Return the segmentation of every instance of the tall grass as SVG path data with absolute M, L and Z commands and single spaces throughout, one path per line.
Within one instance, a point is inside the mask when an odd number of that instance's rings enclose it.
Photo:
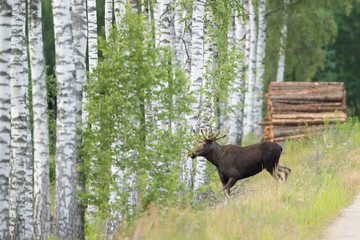
M 225 206 L 221 203 L 215 206 L 210 206 L 197 209 L 190 205 L 169 207 L 164 209 L 153 206 L 131 225 L 124 224 L 117 239 L 226 239 L 315 239 L 320 237 L 323 230 L 331 221 L 335 219 L 342 209 L 349 205 L 359 192 L 360 182 L 360 126 L 357 119 L 350 119 L 345 125 L 338 124 L 335 128 L 328 127 L 323 134 L 298 141 L 290 141 L 285 144 L 284 153 L 279 162 L 293 169 L 286 184 L 277 186 L 270 175 L 265 170 L 245 183 L 245 189 L 240 196 L 234 198 Z

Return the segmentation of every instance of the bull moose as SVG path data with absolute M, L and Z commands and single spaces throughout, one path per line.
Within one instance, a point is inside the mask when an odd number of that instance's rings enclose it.
M 236 145 L 228 145 L 222 146 L 216 142 L 216 141 L 225 137 L 227 135 L 220 136 L 220 130 L 214 135 L 211 129 L 210 134 L 204 133 L 201 129 L 202 140 L 195 136 L 196 141 L 200 143 L 200 145 L 192 148 L 188 154 L 193 159 L 199 156 L 206 158 L 210 162 L 218 169 L 218 173 L 223 186 L 223 191 L 227 200 L 230 195 L 230 188 L 239 180 L 255 175 L 265 169 L 268 171 L 277 182 L 282 181 L 285 183 L 292 169 L 279 164 L 279 159 L 282 152 L 282 148 L 279 144 L 272 142 L 262 142 L 244 147 Z M 284 177 L 279 173 L 284 173 Z

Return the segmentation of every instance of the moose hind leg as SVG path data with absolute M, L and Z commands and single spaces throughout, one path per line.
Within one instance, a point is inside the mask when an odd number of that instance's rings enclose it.
M 288 177 L 291 172 L 291 169 L 287 167 L 280 164 L 278 166 L 278 172 L 280 175 L 280 176 L 284 182 L 286 182 Z
M 273 157 L 269 159 L 273 160 L 268 163 L 271 163 L 266 166 L 266 170 L 268 171 L 275 180 L 278 183 L 281 178 L 281 176 L 278 171 L 279 160 L 281 153 L 281 151 L 279 154 L 277 153 L 272 156 Z

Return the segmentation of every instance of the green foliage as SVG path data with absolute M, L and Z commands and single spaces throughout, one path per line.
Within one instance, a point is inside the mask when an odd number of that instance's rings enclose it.
M 235 89 L 231 88 L 231 83 L 240 76 L 238 74 L 244 58 L 240 50 L 242 44 L 238 42 L 232 43 L 231 48 L 229 45 L 228 32 L 233 30 L 233 17 L 243 17 L 238 14 L 243 12 L 242 5 L 237 1 L 212 1 L 208 3 L 214 16 L 214 26 L 210 26 L 209 34 L 211 35 L 211 41 L 214 42 L 214 46 L 216 57 L 212 63 L 211 61 L 211 66 L 204 66 L 206 69 L 205 77 L 212 81 L 208 82 L 209 86 L 205 86 L 205 90 L 210 87 L 212 89 L 211 94 L 215 95 L 215 101 L 214 105 L 216 110 L 226 114 L 232 110 L 225 107 L 229 97 L 230 92 L 235 91 L 240 91 L 243 89 Z M 220 111 L 219 104 L 223 103 L 223 104 Z M 208 90 L 205 94 L 209 94 Z
M 49 148 L 50 154 L 55 154 L 56 146 L 56 95 L 57 91 L 56 86 L 56 77 L 55 79 L 53 75 L 48 75 L 47 78 L 46 82 L 47 92 L 48 112 L 48 118 L 49 138 Z
M 349 14 L 340 10 L 335 10 L 335 20 L 338 27 L 338 35 L 335 41 L 327 46 L 325 50 L 326 56 L 325 65 L 323 69 L 319 70 L 317 74 L 314 78 L 314 81 L 340 81 L 345 82 L 347 98 L 347 104 L 349 108 L 348 114 L 358 116 L 360 115 L 360 100 L 358 92 L 360 91 L 360 87 L 358 77 L 360 74 L 360 69 L 358 68 L 359 62 L 360 47 L 358 45 L 358 40 L 360 36 L 360 25 L 357 20 L 360 16 L 360 2 L 355 0 L 351 13 Z
M 49 75 L 54 74 L 55 60 L 55 50 L 54 31 L 53 18 L 52 9 L 52 5 L 51 0 L 42 0 L 42 20 L 43 32 L 44 50 L 44 54 L 47 67 L 48 66 L 47 70 L 47 74 Z
M 334 18 L 334 9 L 343 12 L 348 12 L 351 7 L 352 0 L 342 1 L 321 1 L 301 0 L 303 1 L 290 0 L 287 8 L 288 16 L 287 26 L 288 32 L 286 42 L 286 60 L 285 77 L 286 81 L 310 81 L 314 76 L 316 72 L 319 68 L 323 68 L 325 59 L 325 54 L 324 47 L 330 42 L 334 41 L 337 34 L 337 27 Z M 272 0 L 267 3 L 268 20 L 266 52 L 266 70 L 265 74 L 266 82 L 274 81 L 276 74 L 279 54 L 281 30 L 283 23 L 285 14 L 283 8 L 284 1 L 280 0 Z
M 152 202 L 159 204 L 176 201 L 177 195 L 181 187 L 178 182 L 179 163 L 184 158 L 188 143 L 185 115 L 189 113 L 189 105 L 192 100 L 188 91 L 188 81 L 180 70 L 171 65 L 172 54 L 168 49 L 160 49 L 154 48 L 154 40 L 151 34 L 151 28 L 141 15 L 133 14 L 127 5 L 126 15 L 122 20 L 121 24 L 114 29 L 108 41 L 99 38 L 99 47 L 103 55 L 92 75 L 89 76 L 86 91 L 88 98 L 85 108 L 88 113 L 87 127 L 84 133 L 84 158 L 88 184 L 92 185 L 92 191 L 87 194 L 87 203 L 97 205 L 100 214 L 106 216 L 111 208 L 116 209 L 124 214 L 129 214 L 128 204 L 129 188 L 119 189 L 116 184 L 119 176 L 111 174 L 111 166 L 114 165 L 124 172 L 124 179 L 128 179 L 129 175 L 136 172 L 137 180 L 137 188 L 140 194 L 140 207 L 145 208 Z M 120 200 L 115 204 L 109 205 L 110 191 L 118 192 Z

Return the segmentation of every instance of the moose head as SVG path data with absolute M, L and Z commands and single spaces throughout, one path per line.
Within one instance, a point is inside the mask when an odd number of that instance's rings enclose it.
M 226 135 L 220 136 L 220 131 L 219 131 L 215 134 L 214 135 L 211 129 L 208 135 L 207 130 L 206 130 L 205 134 L 202 129 L 201 131 L 202 139 L 199 139 L 198 136 L 195 135 L 195 130 L 193 136 L 198 143 L 200 143 L 200 145 L 192 148 L 188 154 L 193 159 L 199 156 L 203 156 L 203 157 L 210 153 L 213 148 L 215 145 L 214 143 L 218 140 L 223 138 L 227 136 Z

